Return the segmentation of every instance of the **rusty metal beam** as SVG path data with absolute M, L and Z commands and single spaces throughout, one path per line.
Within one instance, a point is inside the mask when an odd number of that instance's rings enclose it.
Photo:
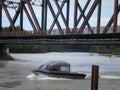
M 79 9 L 84 20 L 85 20 L 86 17 L 85 14 L 84 14 L 82 9 L 79 3 L 77 2 L 78 5 L 77 6 Z M 87 23 L 88 31 L 89 29 L 92 34 L 94 33 L 93 30 L 92 30 L 90 25 L 88 21 Z M 78 20 L 78 22 L 79 22 L 79 21 Z
M 46 30 L 47 28 L 47 0 L 43 0 L 45 1 L 44 5 L 45 3 L 45 7 L 43 8 L 45 8 L 44 17 L 44 25 L 43 29 Z
M 98 6 L 98 11 L 97 24 L 97 34 L 101 33 L 100 32 L 101 20 L 101 12 L 102 0 L 100 0 Z
M 30 11 L 34 21 L 36 26 L 37 30 L 41 30 L 39 23 L 36 16 L 34 11 L 30 3 L 30 0 L 25 0 L 28 7 Z
M 70 28 L 67 26 L 67 22 L 63 13 L 61 9 L 60 8 L 59 3 L 58 5 L 58 1 L 55 0 L 55 3 L 58 9 L 58 12 L 60 12 L 61 16 L 66 27 L 66 28 Z M 66 2 L 66 0 L 63 1 Z
M 23 0 L 20 0 L 20 30 L 23 31 L 23 4 L 24 4 Z
M 13 18 L 13 23 L 15 24 L 16 21 L 20 13 L 20 7 L 19 5 L 18 9 L 17 9 L 15 14 Z M 9 31 L 12 31 L 12 25 L 10 23 Z
M 75 26 L 73 26 L 76 31 L 77 25 L 77 13 L 78 15 L 77 8 L 77 4 L 78 0 L 75 0 L 74 7 L 74 23 L 73 21 L 74 25 Z
M 52 30 L 57 21 L 58 18 L 60 14 L 60 11 L 58 11 L 54 18 L 54 21 L 52 22 L 52 26 L 51 24 L 50 30 Z M 65 4 L 65 2 L 66 1 L 62 2 L 61 7 L 60 5 L 61 8 L 60 9 L 61 11 L 63 7 Z
M 64 33 L 62 29 L 63 29 L 61 22 L 62 23 L 64 24 L 65 28 L 70 30 L 69 27 L 69 22 L 70 18 L 69 17 L 70 0 L 41 0 L 42 2 L 42 10 L 41 25 L 39 25 L 38 18 L 36 17 L 36 13 L 34 12 L 34 8 L 31 6 L 34 5 L 31 0 L 22 0 L 14 2 L 14 0 L 0 0 L 0 31 L 2 28 L 2 7 L 3 9 L 4 10 L 9 22 L 10 22 L 10 30 L 15 30 L 15 23 L 18 18 L 19 14 L 20 16 L 20 27 L 22 31 L 23 29 L 23 10 L 25 11 L 26 15 L 28 18 L 31 25 L 34 30 L 46 30 L 47 28 L 48 16 L 47 14 L 48 10 L 46 9 L 49 9 L 49 11 L 53 17 L 53 22 L 50 22 L 51 25 L 49 31 L 50 32 L 52 31 L 55 25 L 56 25 L 60 32 Z M 120 3 L 118 6 L 118 0 L 114 0 L 114 13 L 110 19 L 110 20 L 103 31 L 103 32 L 100 31 L 101 21 L 101 5 L 102 0 L 91 0 L 87 0 L 84 7 L 82 8 L 80 4 L 79 2 L 78 4 L 78 0 L 73 0 L 75 1 L 74 8 L 74 23 L 73 21 L 74 29 L 78 30 L 77 29 L 78 25 L 79 25 L 82 18 L 84 19 L 84 20 L 81 25 L 78 31 L 78 35 L 79 33 L 83 33 L 84 29 L 87 26 L 90 31 L 90 33 L 94 34 L 94 33 L 98 34 L 107 33 L 112 24 L 113 26 L 113 33 L 117 33 L 117 24 L 118 14 L 120 11 Z M 89 21 L 91 17 L 97 6 L 98 6 L 97 23 L 97 32 L 94 32 L 91 27 Z M 13 8 L 16 10 L 14 17 L 13 18 L 11 14 L 10 13 L 8 8 L 10 7 Z M 90 10 L 88 12 L 86 16 L 87 9 L 88 11 L 88 6 L 90 6 Z M 57 9 L 56 8 L 55 10 L 53 5 L 56 5 Z M 63 9 L 67 11 L 64 14 Z M 91 1 L 94 3 L 90 4 Z M 58 19 L 62 19 L 62 22 L 60 20 Z M 79 14 L 80 11 L 80 16 Z M 60 18 L 58 17 L 61 16 Z M 15 8 L 14 6 L 15 4 Z
M 90 9 L 87 15 L 85 20 L 83 22 L 78 32 L 78 33 L 82 33 L 84 29 L 87 24 L 87 23 L 92 15 L 95 9 L 99 2 L 99 0 L 95 0 Z
M 23 8 L 26 14 L 26 16 L 27 16 L 30 23 L 33 29 L 33 30 L 37 30 L 29 14 L 27 9 L 26 8 L 24 4 L 23 3 Z M 20 5 L 19 5 L 17 10 L 16 11 L 16 12 L 13 18 L 13 23 L 15 24 L 16 21 L 20 13 Z M 12 29 L 12 26 L 10 24 L 9 31 L 13 30 Z
M 52 6 L 51 5 L 50 1 L 48 0 L 48 7 L 49 7 L 53 17 L 55 19 L 56 16 Z M 59 30 L 63 33 L 64 32 L 60 29 L 62 29 L 59 22 L 57 21 L 59 20 L 56 20 L 56 24 Z M 53 28 L 50 28 L 50 32 L 49 30 L 50 33 Z
M 87 0 L 87 1 L 82 11 L 84 14 L 87 9 L 91 1 L 92 0 Z M 77 21 L 77 26 L 82 18 L 82 15 L 81 13 Z
M 2 6 L 5 12 L 10 23 L 12 27 L 12 31 L 13 29 L 15 32 L 15 27 L 12 19 L 4 3 L 5 2 L 2 2 Z
M 118 13 L 117 15 L 118 7 L 118 0 L 114 0 L 114 13 L 113 26 L 113 33 L 116 33 L 117 29 L 117 21 Z
M 0 0 L 0 33 L 2 30 L 2 0 Z
M 114 16 L 114 14 L 113 14 L 106 26 L 102 33 L 107 33 L 107 32 L 111 26 L 113 22 Z M 120 3 L 118 6 L 117 15 L 120 11 Z
M 42 0 L 42 7 L 41 20 L 41 29 L 44 30 L 44 6 L 45 8 L 44 1 L 46 0 Z
M 21 3 L 17 2 L 19 0 L 3 0 L 3 1 L 8 3 L 9 4 L 19 4 Z
M 46 30 L 47 28 L 47 0 L 42 0 L 42 11 L 41 24 L 41 28 L 42 30 Z
M 66 8 L 67 8 L 66 13 L 66 19 L 68 28 L 65 29 L 69 29 L 69 17 L 70 11 L 69 13 L 70 9 L 70 0 L 66 0 L 67 5 Z
M 27 16 L 30 23 L 33 29 L 33 30 L 37 30 L 32 19 L 31 18 L 31 17 L 28 11 L 25 6 L 24 4 L 23 7 L 23 8 L 26 14 L 26 16 Z

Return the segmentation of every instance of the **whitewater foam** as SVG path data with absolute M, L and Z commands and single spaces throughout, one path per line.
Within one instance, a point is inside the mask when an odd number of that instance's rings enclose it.
M 99 78 L 102 79 L 111 79 L 116 80 L 120 80 L 120 76 L 118 75 L 99 75 Z M 86 73 L 86 75 L 85 79 L 91 79 L 92 76 L 91 73 Z
M 51 77 L 44 75 L 39 75 L 31 74 L 25 77 L 30 80 L 71 80 L 69 79 L 63 78 L 59 78 Z
M 60 78 L 51 77 L 44 75 L 38 75 L 36 76 L 35 74 L 31 74 L 25 77 L 30 80 L 70 80 L 72 79 Z M 102 79 L 107 79 L 120 80 L 120 76 L 116 75 L 100 75 L 99 78 Z M 89 73 L 87 73 L 85 79 L 91 79 L 91 74 Z
M 101 75 L 100 78 L 105 79 L 112 79 L 116 80 L 120 79 L 120 76 L 114 75 Z

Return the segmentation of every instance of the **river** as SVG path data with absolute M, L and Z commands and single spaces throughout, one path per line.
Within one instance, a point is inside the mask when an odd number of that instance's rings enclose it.
M 100 55 L 96 53 L 78 53 L 80 52 L 69 53 L 65 52 L 61 53 L 56 52 L 52 52 L 50 53 L 46 53 L 28 54 L 11 54 L 11 56 L 15 58 L 15 61 L 0 61 L 0 90 L 90 90 L 91 88 L 91 68 L 93 64 L 99 65 L 100 69 L 100 73 L 99 74 L 100 78 L 99 79 L 99 90 L 120 90 L 120 57 L 118 56 L 106 56 Z M 40 65 L 48 61 L 54 61 L 56 60 L 65 61 L 71 64 L 71 67 L 72 71 L 78 72 L 82 72 L 87 74 L 86 78 L 82 80 L 76 80 L 60 78 L 53 78 L 45 76 L 36 76 L 33 74 L 32 74 L 31 70 L 38 68 L 39 66 Z

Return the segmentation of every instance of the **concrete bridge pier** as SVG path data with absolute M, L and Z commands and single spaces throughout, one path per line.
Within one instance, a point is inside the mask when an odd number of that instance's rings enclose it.
M 11 56 L 10 55 L 8 50 L 5 46 L 5 44 L 0 44 L 0 60 L 13 60 L 15 59 Z
M 0 56 L 5 55 L 5 45 L 4 44 L 0 44 Z

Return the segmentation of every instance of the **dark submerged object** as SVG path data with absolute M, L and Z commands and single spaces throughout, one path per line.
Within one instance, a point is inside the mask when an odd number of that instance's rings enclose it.
M 37 69 L 32 71 L 35 75 L 40 75 L 38 74 L 46 75 L 52 77 L 62 78 L 77 79 L 84 79 L 86 75 L 87 74 L 80 73 L 70 72 L 70 64 L 66 62 L 62 61 L 52 61 L 48 62 L 42 65 Z

